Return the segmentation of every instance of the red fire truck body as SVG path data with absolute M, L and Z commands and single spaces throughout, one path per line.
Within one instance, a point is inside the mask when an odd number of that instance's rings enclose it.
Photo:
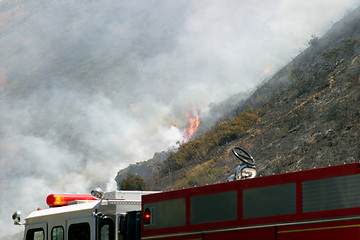
M 142 196 L 142 211 L 149 213 L 149 222 L 143 220 L 142 231 L 142 239 L 183 240 L 211 240 L 242 239 L 283 240 L 342 239 L 360 239 L 360 167 L 358 163 L 296 172 L 236 181 L 152 194 Z

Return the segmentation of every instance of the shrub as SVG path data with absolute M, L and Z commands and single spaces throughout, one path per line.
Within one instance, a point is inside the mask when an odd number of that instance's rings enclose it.
M 137 175 L 132 174 L 128 174 L 126 178 L 121 180 L 120 181 L 119 183 L 121 190 L 145 190 L 146 186 L 144 179 Z
M 320 43 L 319 37 L 315 36 L 317 35 L 312 35 L 310 40 L 309 40 L 308 44 L 314 47 L 318 47 Z

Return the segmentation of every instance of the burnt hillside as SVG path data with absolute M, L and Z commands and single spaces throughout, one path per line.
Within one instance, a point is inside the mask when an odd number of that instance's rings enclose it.
M 150 189 L 172 189 L 207 184 L 215 182 L 224 181 L 238 163 L 230 151 L 233 146 L 242 146 L 249 150 L 257 161 L 257 165 L 260 175 L 267 175 L 359 161 L 360 155 L 359 141 L 360 111 L 358 105 L 360 97 L 360 8 L 336 24 L 321 38 L 313 36 L 309 43 L 309 47 L 276 74 L 268 81 L 259 86 L 247 100 L 233 109 L 232 113 L 239 116 L 235 118 L 223 118 L 208 132 L 194 140 L 181 146 L 178 152 L 170 154 L 169 158 L 162 162 L 157 162 L 152 168 L 153 174 L 145 176 Z M 244 119 L 244 114 L 250 115 L 249 119 Z M 127 169 L 118 173 L 124 175 Z
M 290 84 L 269 97 L 267 101 L 253 104 L 254 109 L 259 109 L 260 116 L 257 123 L 247 136 L 238 140 L 234 144 L 246 145 L 258 160 L 260 172 L 267 174 L 334 165 L 358 161 L 360 156 L 359 141 L 359 110 L 358 105 L 360 98 L 359 90 L 360 82 L 360 47 L 359 43 L 360 37 L 360 13 L 359 9 L 351 15 L 335 25 L 322 39 L 312 39 L 310 47 L 290 63 L 271 80 L 277 82 L 285 81 Z M 268 86 L 264 86 L 254 93 L 253 98 L 265 91 L 271 89 L 271 81 Z

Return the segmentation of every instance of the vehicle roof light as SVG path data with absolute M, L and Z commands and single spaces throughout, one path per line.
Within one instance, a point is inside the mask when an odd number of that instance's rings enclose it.
M 81 200 L 98 200 L 91 195 L 87 194 L 51 194 L 47 197 L 46 201 L 49 207 L 65 206 L 69 204 L 69 202 Z
M 104 192 L 100 186 L 96 188 L 91 191 L 91 195 L 96 198 L 99 199 L 104 199 L 105 195 Z

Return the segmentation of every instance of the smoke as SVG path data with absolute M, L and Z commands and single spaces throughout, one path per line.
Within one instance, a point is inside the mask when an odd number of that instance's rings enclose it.
M 149 159 L 155 152 L 165 150 L 183 138 L 182 130 L 187 124 L 186 112 L 199 110 L 202 115 L 208 114 L 210 104 L 222 101 L 234 94 L 251 90 L 260 81 L 297 55 L 313 33 L 320 36 L 334 23 L 355 7 L 357 0 L 331 1 L 327 0 L 295 1 L 276 0 L 238 1 L 234 0 L 172 1 L 165 0 L 109 1 L 20 1 L 0 0 L 0 109 L 1 113 L 0 126 L 0 239 L 22 230 L 11 225 L 11 213 L 21 208 L 25 216 L 38 207 L 44 208 L 47 194 L 58 192 L 67 193 L 85 193 L 100 184 L 108 190 L 114 190 L 116 185 L 113 180 L 118 170 L 132 163 Z

